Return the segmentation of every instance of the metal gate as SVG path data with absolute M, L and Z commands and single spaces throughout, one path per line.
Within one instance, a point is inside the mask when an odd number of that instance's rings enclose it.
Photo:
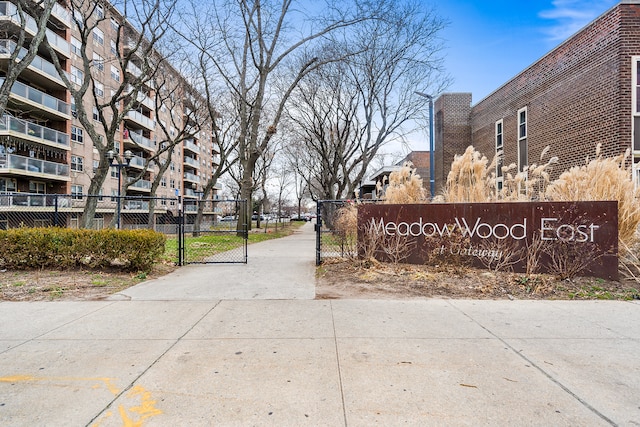
M 247 204 L 246 200 L 207 200 L 185 199 L 181 205 L 178 238 L 178 253 L 179 265 L 199 263 L 247 263 L 248 226 L 245 220 L 246 216 Z

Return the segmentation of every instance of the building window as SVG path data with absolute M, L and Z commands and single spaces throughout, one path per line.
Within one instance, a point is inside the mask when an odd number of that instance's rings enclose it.
M 93 40 L 94 42 L 100 45 L 104 45 L 104 32 L 97 28 L 92 29 L 92 34 Z
M 111 53 L 115 56 L 117 56 L 117 46 L 115 41 L 111 40 L 110 43 L 110 49 Z
M 116 31 L 119 29 L 119 24 L 117 20 L 113 18 L 111 18 L 110 21 L 111 28 Z
M 503 186 L 503 170 L 502 172 L 504 155 L 503 146 L 503 120 L 500 120 L 495 123 L 495 144 L 496 166 L 496 185 L 499 192 Z
M 175 189 L 176 188 L 175 183 L 175 179 L 170 179 L 170 187 Z
M 99 112 L 98 108 L 94 106 L 93 108 L 92 117 L 94 121 L 99 121 Z
M 94 52 L 93 55 L 93 64 L 97 70 L 101 71 L 102 73 L 104 70 L 104 58 L 98 54 Z
M 78 85 L 82 85 L 83 80 L 84 76 L 83 72 L 79 69 L 73 66 L 71 66 L 70 73 L 70 78 L 72 82 Z
M 81 41 L 73 37 L 71 39 L 71 52 L 77 56 L 81 56 L 82 49 L 82 45 Z
M 82 200 L 83 190 L 83 186 L 81 185 L 72 185 L 71 188 L 71 198 L 75 200 Z
M 101 97 L 105 96 L 104 95 L 104 86 L 102 83 L 94 81 L 94 87 L 96 96 Z
M 29 192 L 32 193 L 41 194 L 45 194 L 46 192 L 46 186 L 44 182 L 38 181 L 29 181 Z
M 119 82 L 120 80 L 120 70 L 116 67 L 112 65 L 111 66 L 111 78 L 116 81 Z
M 96 5 L 94 12 L 95 15 L 97 19 L 103 19 L 104 17 L 104 9 L 102 5 Z
M 163 187 L 167 188 L 167 181 L 165 177 L 162 177 L 160 182 L 160 186 Z
M 526 107 L 518 110 L 518 171 L 523 173 L 528 165 L 528 147 L 527 138 L 528 132 L 527 109 Z
M 99 160 L 95 160 L 94 158 L 93 163 L 93 173 L 96 173 L 99 167 Z M 102 193 L 102 190 L 99 191 Z
M 79 156 L 73 156 L 72 154 L 71 159 L 71 170 L 74 171 L 82 172 L 83 170 L 83 158 Z
M 0 178 L 0 192 L 15 192 L 17 188 L 16 185 L 16 181 L 15 179 L 7 178 Z
M 80 128 L 75 126 L 72 126 L 71 131 L 71 140 L 76 142 L 79 143 L 83 143 L 83 129 Z

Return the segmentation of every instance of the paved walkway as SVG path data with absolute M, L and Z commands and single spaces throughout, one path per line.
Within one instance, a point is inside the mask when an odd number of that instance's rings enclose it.
M 143 283 L 107 302 L 0 302 L 0 426 L 283 426 L 568 425 L 573 426 L 640 425 L 640 306 L 637 302 L 495 301 L 445 300 L 313 300 L 308 287 L 313 274 L 313 250 L 296 246 L 309 238 L 310 223 L 302 234 L 276 242 L 250 246 L 250 265 L 184 268 L 168 278 Z M 271 252 L 273 261 L 264 260 L 266 271 L 253 270 L 251 263 Z

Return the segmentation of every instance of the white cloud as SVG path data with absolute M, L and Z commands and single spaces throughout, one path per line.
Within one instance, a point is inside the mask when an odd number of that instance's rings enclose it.
M 551 25 L 543 30 L 550 40 L 555 42 L 565 40 L 593 20 L 617 3 L 617 0 L 553 0 L 551 9 L 540 11 L 539 16 L 540 18 L 551 21 Z

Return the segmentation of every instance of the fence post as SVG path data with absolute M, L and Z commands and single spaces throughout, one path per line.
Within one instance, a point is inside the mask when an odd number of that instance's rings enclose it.
M 319 200 L 317 201 L 316 216 L 316 222 L 315 226 L 316 236 L 316 266 L 319 266 L 321 263 L 321 231 L 322 227 L 321 204 L 322 202 Z
M 59 222 L 58 207 L 58 196 L 56 193 L 54 196 L 54 226 L 59 226 Z
M 182 202 L 181 197 L 178 193 L 178 254 L 178 265 L 180 266 L 184 265 L 184 241 L 183 220 L 184 220 L 182 208 Z M 176 189 L 176 194 L 178 191 Z

